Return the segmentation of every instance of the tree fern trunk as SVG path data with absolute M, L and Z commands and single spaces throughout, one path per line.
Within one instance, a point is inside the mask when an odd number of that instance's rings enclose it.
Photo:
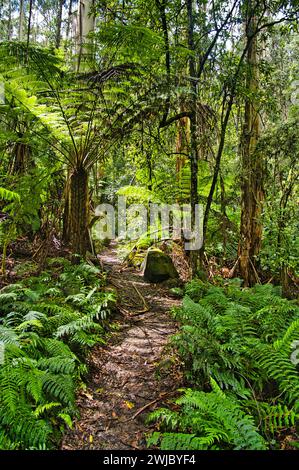
M 82 256 L 85 257 L 86 251 L 90 249 L 89 227 L 89 197 L 88 174 L 86 170 L 82 168 L 74 170 L 70 178 L 70 206 L 69 210 L 70 224 L 70 245 L 73 252 Z
M 68 171 L 64 192 L 64 203 L 63 222 L 62 239 L 65 244 L 69 244 L 70 240 L 70 229 L 71 231 L 70 222 L 70 176 Z

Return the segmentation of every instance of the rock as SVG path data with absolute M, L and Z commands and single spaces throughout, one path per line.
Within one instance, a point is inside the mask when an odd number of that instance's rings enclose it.
M 179 276 L 173 264 L 172 260 L 169 255 L 160 250 L 155 248 L 156 249 L 149 249 L 144 262 L 144 266 L 143 275 L 146 280 L 150 282 L 155 283 L 164 281 L 168 279 L 177 279 Z

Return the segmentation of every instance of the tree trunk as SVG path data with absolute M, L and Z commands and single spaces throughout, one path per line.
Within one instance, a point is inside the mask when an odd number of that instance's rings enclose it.
M 7 40 L 10 41 L 12 36 L 12 9 L 11 0 L 9 1 L 8 14 L 7 32 Z
M 287 210 L 288 201 L 290 196 L 292 192 L 292 186 L 291 184 L 283 194 L 280 200 L 279 208 L 278 223 L 277 248 L 277 252 L 279 255 L 281 260 L 280 267 L 280 281 L 282 288 L 282 292 L 285 297 L 292 297 L 290 290 L 290 281 L 288 273 L 288 267 L 285 261 L 282 253 L 284 232 L 286 228 L 288 223 Z
M 226 211 L 226 193 L 224 179 L 220 172 L 219 178 L 220 186 L 220 201 L 222 218 L 221 223 L 221 227 L 223 246 L 223 260 L 226 260 L 227 250 L 227 239 L 228 221 L 228 217 Z
M 67 23 L 66 28 L 66 39 L 69 40 L 70 36 L 70 32 L 72 20 L 72 14 L 73 0 L 69 0 L 68 15 Z
M 26 169 L 28 162 L 28 158 L 30 155 L 30 146 L 21 142 L 19 142 L 15 145 L 15 149 L 10 168 L 10 174 L 13 175 L 21 174 L 25 174 Z
M 188 44 L 190 52 L 189 61 L 190 89 L 191 87 L 190 112 L 190 167 L 191 171 L 190 192 L 191 216 L 191 221 L 193 230 L 195 226 L 196 208 L 199 202 L 198 193 L 198 164 L 197 141 L 197 120 L 196 116 L 197 94 L 197 87 L 196 70 L 194 54 L 195 47 L 194 42 L 194 15 L 193 0 L 187 0 L 188 32 Z M 190 253 L 191 266 L 193 274 L 197 271 L 199 260 L 199 250 L 192 250 Z
M 166 82 L 167 88 L 167 98 L 165 104 L 165 110 L 162 120 L 164 123 L 167 119 L 170 107 L 170 87 L 171 75 L 170 48 L 167 17 L 166 12 L 167 4 L 167 0 L 156 0 L 156 5 L 159 11 L 160 15 L 160 20 L 162 28 L 164 41 L 165 59 Z
M 92 15 L 93 0 L 79 0 L 78 9 L 78 50 L 77 52 L 78 56 L 77 63 L 77 72 L 79 72 L 82 67 L 82 61 L 83 55 L 86 59 L 90 54 L 90 46 L 88 38 L 88 34 L 94 30 L 94 26 L 95 20 L 93 13 Z
M 58 48 L 60 47 L 61 39 L 61 35 L 62 17 L 62 13 L 64 0 L 59 0 L 58 4 L 58 8 L 56 22 L 56 30 L 55 47 Z
M 183 174 L 186 161 L 186 157 L 188 153 L 190 146 L 190 123 L 189 118 L 185 117 L 177 121 L 176 147 L 175 149 L 176 153 L 176 176 L 177 184 L 179 189 L 179 193 L 177 199 L 177 203 L 186 203 L 186 191 L 184 192 L 183 182 L 184 182 Z M 189 193 L 189 187 L 188 190 Z
M 64 191 L 64 203 L 63 220 L 62 239 L 65 244 L 68 245 L 70 241 L 70 234 L 71 230 L 70 221 L 71 217 L 70 216 L 70 172 L 68 169 L 66 180 Z
M 241 277 L 244 279 L 244 285 L 247 286 L 253 285 L 258 279 L 256 269 L 256 259 L 261 249 L 262 229 L 261 216 L 264 197 L 263 182 L 263 163 L 260 155 L 256 154 L 255 150 L 260 134 L 260 121 L 256 96 L 258 89 L 257 46 L 257 39 L 256 34 L 251 41 L 247 53 L 247 69 L 246 86 L 248 94 L 245 103 L 243 131 L 241 141 L 241 155 L 242 159 L 241 184 L 241 217 L 239 251 L 239 265 Z M 251 36 L 256 29 L 256 19 L 252 16 L 248 19 L 246 31 L 247 38 Z
M 20 2 L 19 19 L 18 36 L 19 41 L 23 41 L 24 39 L 24 0 L 21 0 Z
M 86 170 L 82 168 L 74 170 L 70 177 L 70 198 L 69 203 L 70 205 L 68 213 L 70 218 L 69 220 L 70 234 L 70 245 L 73 252 L 82 256 L 85 257 L 86 251 L 90 249 L 89 220 L 89 195 L 88 174 Z
M 29 47 L 30 41 L 31 27 L 32 19 L 33 1 L 34 0 L 30 0 L 29 5 L 29 15 L 28 19 L 27 36 L 27 62 L 28 60 Z

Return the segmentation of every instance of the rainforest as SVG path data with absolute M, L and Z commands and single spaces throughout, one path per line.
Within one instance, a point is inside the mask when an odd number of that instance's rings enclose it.
M 136 464 L 138 451 L 265 451 L 295 451 L 299 449 L 299 239 L 298 235 L 299 119 L 299 1 L 293 0 L 0 0 L 0 449 L 4 451 L 109 451 L 107 460 Z M 114 456 L 114 451 L 133 451 L 133 456 Z

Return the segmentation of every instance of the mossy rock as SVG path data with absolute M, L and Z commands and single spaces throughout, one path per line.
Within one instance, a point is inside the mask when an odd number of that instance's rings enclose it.
M 162 282 L 169 279 L 178 279 L 179 277 L 178 272 L 177 272 L 169 255 L 158 249 L 149 249 L 147 253 L 144 265 L 143 275 L 146 280 L 150 282 L 155 283 Z
M 141 266 L 144 261 L 146 254 L 146 252 L 140 250 L 135 247 L 134 248 L 129 254 L 126 259 L 127 262 L 129 266 L 132 266 L 138 268 Z
M 146 238 L 141 238 L 141 239 L 137 241 L 136 246 L 139 250 L 145 250 L 149 248 L 152 244 L 152 240 L 148 237 Z

